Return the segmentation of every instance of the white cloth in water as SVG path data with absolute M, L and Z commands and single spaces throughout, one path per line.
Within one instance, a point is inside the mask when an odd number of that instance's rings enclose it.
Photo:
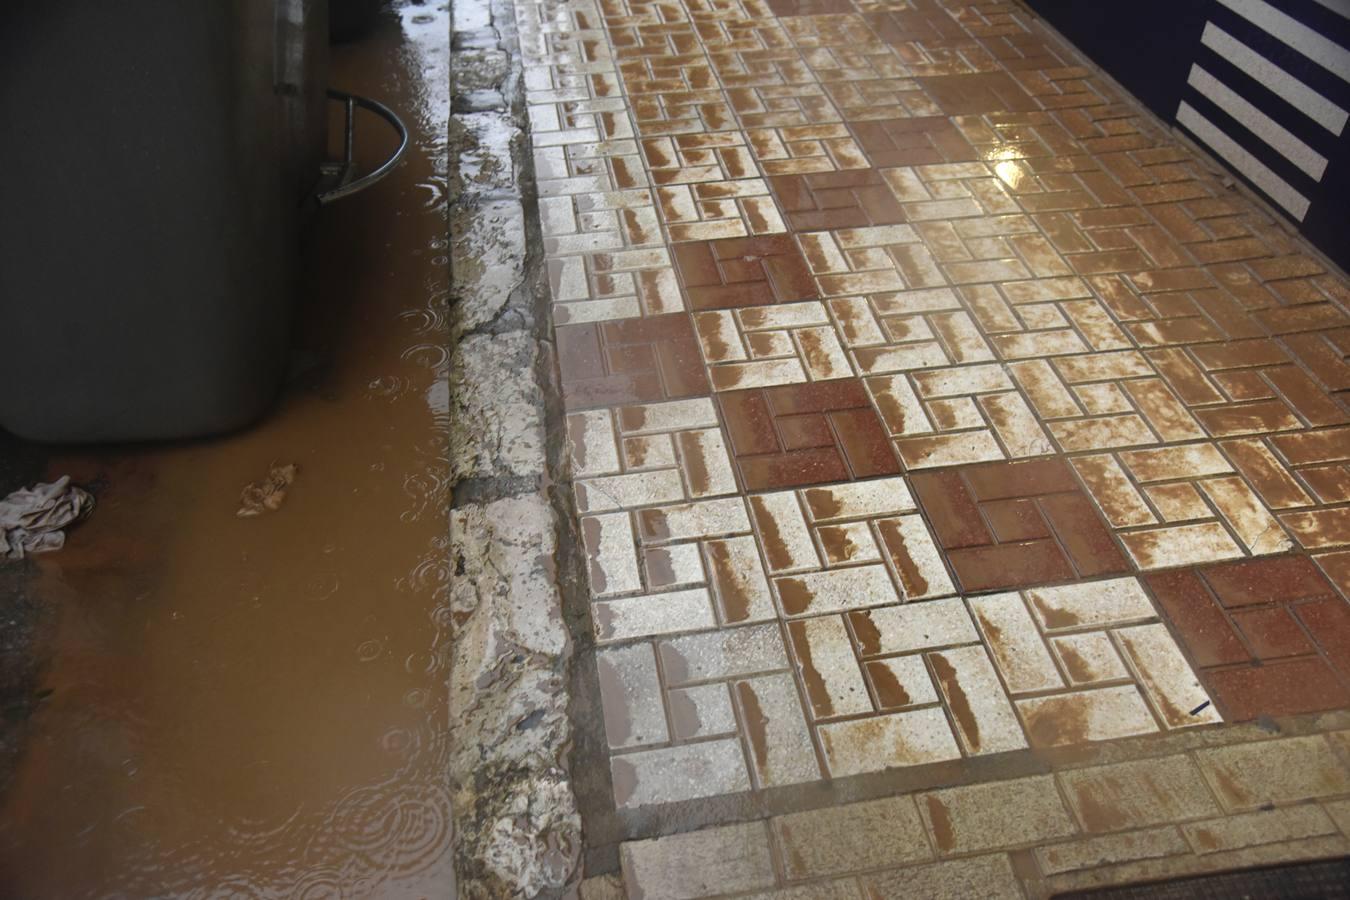
M 62 549 L 65 541 L 64 527 L 87 514 L 94 502 L 92 495 L 71 483 L 68 475 L 54 482 L 16 491 L 0 501 L 0 559 L 22 559 L 26 553 L 38 553 Z

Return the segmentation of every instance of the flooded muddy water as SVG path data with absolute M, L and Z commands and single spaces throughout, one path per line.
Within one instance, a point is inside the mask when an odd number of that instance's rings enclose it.
M 293 375 L 279 404 L 260 425 L 234 436 L 175 445 L 53 451 L 47 475 L 71 474 L 99 495 L 94 516 L 71 535 L 66 551 L 38 558 L 35 590 L 55 611 L 56 623 L 40 683 L 47 695 L 26 726 L 25 747 L 0 810 L 0 896 L 15 898 L 138 897 L 453 897 L 450 869 L 446 674 L 448 619 L 446 428 L 448 11 L 433 4 L 402 3 L 387 11 L 375 36 L 334 49 L 331 83 L 382 100 L 403 115 L 413 135 L 406 163 L 376 188 L 321 212 L 311 239 Z M 280 463 L 299 467 L 281 509 L 253 518 L 236 517 L 241 490 Z M 391 148 L 373 121 L 358 141 L 367 167 Z

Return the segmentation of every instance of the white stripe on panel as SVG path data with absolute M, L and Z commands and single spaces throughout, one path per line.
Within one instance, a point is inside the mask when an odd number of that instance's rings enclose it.
M 1345 80 L 1350 82 L 1350 52 L 1275 8 L 1263 0 L 1217 0 L 1220 3 Z
M 1291 105 L 1336 135 L 1342 134 L 1350 115 L 1346 111 L 1212 23 L 1206 23 L 1201 43 L 1262 84 Z M 1349 6 L 1350 0 L 1344 0 Z
M 1313 0 L 1318 4 L 1344 17 L 1350 18 L 1350 0 Z
M 1310 201 L 1219 129 L 1183 100 L 1177 112 L 1177 120 L 1221 157 L 1285 209 L 1297 220 L 1301 222 L 1307 214 Z
M 1188 79 L 1188 83 L 1300 169 L 1319 183 L 1329 163 L 1327 159 L 1245 99 L 1220 82 L 1197 64 L 1193 64 Z

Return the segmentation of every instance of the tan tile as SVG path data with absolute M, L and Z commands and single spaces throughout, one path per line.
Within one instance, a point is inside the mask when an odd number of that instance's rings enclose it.
M 657 643 L 666 684 L 675 686 L 716 679 L 725 679 L 757 673 L 788 669 L 789 664 L 778 624 L 760 624 L 736 628 L 726 628 L 711 632 L 668 638 Z
M 612 420 L 607 410 L 597 410 L 571 414 L 567 418 L 568 450 L 574 476 L 583 477 L 618 473 L 620 469 Z
M 675 834 L 650 840 L 624 842 L 620 851 L 620 860 L 628 896 L 662 900 L 689 900 L 722 891 L 744 891 L 773 887 L 775 879 L 767 826 L 760 821 Z
M 875 526 L 905 600 L 909 601 L 952 595 L 955 590 L 939 552 L 921 516 L 917 514 L 877 520 Z
M 620 512 L 597 516 L 583 517 L 581 521 L 582 536 L 587 555 L 589 583 L 594 597 L 627 593 L 642 589 L 637 564 L 636 547 L 629 513 Z
M 960 754 L 945 715 L 938 706 L 825 724 L 818 727 L 822 747 L 831 775 L 836 777 L 937 762 L 959 758 Z
M 1116 686 L 1015 701 L 1033 746 L 1049 747 L 1123 738 L 1158 731 L 1157 725 L 1137 689 L 1132 686 Z
M 1252 489 L 1240 477 L 1209 478 L 1199 483 L 1233 531 L 1251 554 L 1258 555 L 1277 553 L 1293 548 L 1292 542 Z
M 1135 446 L 1156 443 L 1158 439 L 1138 415 L 1128 414 L 1070 421 L 1054 421 L 1046 423 L 1065 452 L 1083 451 Z
M 677 433 L 675 440 L 681 470 L 684 476 L 688 497 L 695 499 L 733 493 L 737 492 L 737 485 L 720 427 Z
M 1004 593 L 969 599 L 970 607 L 996 665 L 1010 693 L 1014 694 L 1063 688 L 1064 683 L 1020 595 L 1016 593 Z
M 1071 461 L 1094 499 L 1110 523 L 1117 528 L 1153 524 L 1157 520 L 1113 456 L 1104 454 L 1075 458 Z
M 1149 485 L 1142 489 L 1164 521 L 1170 523 L 1212 518 L 1214 511 L 1191 482 L 1174 482 L 1170 483 Z
M 1216 523 L 1202 523 L 1141 530 L 1123 534 L 1120 537 L 1134 561 L 1141 569 L 1148 570 L 1206 563 L 1241 557 L 1243 552 L 1222 526 Z
M 911 655 L 870 661 L 864 667 L 874 691 L 877 707 L 884 711 L 938 703 L 938 696 L 921 656 Z
M 896 447 L 907 468 L 923 468 L 965 464 L 1004 459 L 1004 454 L 991 433 L 987 430 L 929 437 L 902 438 L 896 441 Z
M 1038 422 L 1034 414 L 1017 391 L 979 396 L 979 401 L 1007 451 L 1008 457 L 1013 458 L 1048 455 L 1054 452 L 1053 446 Z
M 652 544 L 742 533 L 749 533 L 750 527 L 743 500 L 738 497 L 713 499 L 637 511 L 636 515 L 639 525 L 641 543 Z
M 953 788 L 922 794 L 917 797 L 919 809 L 934 840 L 939 856 L 1034 845 L 1074 834 L 1077 830 L 1062 802 L 1050 776 L 1037 776 L 1012 780 Z
M 775 617 L 771 593 L 761 564 L 757 546 L 753 537 L 747 535 L 705 542 L 704 547 L 710 579 L 721 622 L 728 624 L 767 620 Z
M 1088 632 L 1080 634 L 1071 634 L 1051 639 L 1050 644 L 1058 657 L 1071 684 L 1078 685 L 1091 684 L 1127 678 L 1129 674 L 1108 634 L 1104 632 Z
M 715 427 L 719 424 L 714 403 L 708 398 L 689 399 L 659 403 L 621 407 L 618 417 L 620 432 L 625 435 L 648 434 L 656 432 Z
M 1219 809 L 1197 766 L 1184 754 L 1060 772 L 1057 777 L 1079 823 L 1088 833 L 1102 833 L 1170 823 L 1219 814 Z
M 993 854 L 984 856 L 951 860 L 924 866 L 900 868 L 881 873 L 859 876 L 866 896 L 878 900 L 909 900 L 920 897 L 944 898 L 951 897 L 1016 898 L 1023 896 L 1020 884 L 1007 855 Z
M 732 692 L 741 713 L 749 759 L 756 786 L 761 788 L 819 780 L 821 774 L 799 699 L 795 682 L 791 675 L 784 673 L 732 682 Z
M 1079 415 L 1083 412 L 1047 360 L 1033 359 L 1008 364 L 1008 368 L 1019 385 L 1027 395 L 1039 415 L 1044 419 Z
M 713 683 L 671 690 L 668 696 L 668 701 L 674 737 L 682 741 L 698 738 L 732 735 L 736 733 L 736 720 L 727 685 L 723 683 Z
M 1013 709 L 1005 694 L 984 647 L 972 646 L 934 652 L 927 655 L 964 748 L 972 756 L 1025 748 L 1027 744 Z
M 876 542 L 868 525 L 864 522 L 853 522 L 840 525 L 821 526 L 816 531 L 827 566 L 847 565 L 868 562 L 879 562 L 882 558 Z
M 812 521 L 820 523 L 916 510 L 916 506 L 905 480 L 901 476 L 868 481 L 854 482 L 804 490 L 803 496 L 808 514 Z
M 1341 546 L 1350 544 L 1350 506 L 1299 513 L 1288 513 L 1280 516 L 1280 520 L 1294 535 L 1304 548 L 1318 549 Z
M 775 578 L 774 582 L 783 612 L 788 616 L 811 615 L 845 610 L 897 601 L 898 596 L 885 567 L 880 564 L 806 573 Z
M 674 802 L 749 790 L 750 783 L 740 742 L 734 739 L 720 739 L 660 749 L 642 750 L 611 757 L 610 762 L 617 807 L 633 808 L 660 803 Z
M 1034 852 L 1041 871 L 1047 875 L 1051 875 L 1127 862 L 1165 857 L 1190 853 L 1190 847 L 1174 826 L 1168 826 L 1121 834 L 1090 838 L 1037 848 Z
M 1197 854 L 1209 854 L 1286 841 L 1299 841 L 1323 835 L 1336 833 L 1336 825 L 1320 807 L 1313 804 L 1293 807 L 1259 811 L 1201 822 L 1181 825 L 1181 829 Z
M 1133 623 L 1157 617 L 1152 604 L 1136 579 L 1127 577 L 1108 580 L 1060 586 L 1031 589 L 1025 592 L 1033 613 L 1045 631 L 1053 632 Z
M 1232 468 L 1227 461 L 1212 444 L 1205 443 L 1174 447 L 1125 451 L 1118 456 L 1136 480 L 1143 483 L 1173 479 L 1201 477 L 1232 472 Z
M 1321 736 L 1313 735 L 1206 749 L 1196 752 L 1197 761 L 1225 809 L 1231 812 L 1253 810 L 1267 804 L 1288 803 L 1350 793 L 1350 773 Z
M 785 874 L 790 881 L 933 859 L 933 855 L 924 834 L 922 821 L 911 797 L 897 797 L 788 814 L 771 820 L 785 861 Z
M 789 622 L 788 631 L 813 718 L 817 720 L 871 712 L 872 704 L 853 651 L 851 640 L 840 616 L 832 615 Z
M 979 639 L 973 623 L 959 597 L 942 599 L 869 610 L 850 614 L 849 619 L 863 656 L 906 653 L 933 648 L 975 643 Z
M 755 520 L 770 572 L 776 574 L 820 568 L 821 563 L 796 494 L 790 490 L 778 493 L 753 495 L 749 499 L 750 509 Z
M 1164 724 L 1172 729 L 1219 722 L 1223 720 L 1165 626 L 1161 624 L 1147 624 L 1117 630 L 1115 635 L 1125 656 L 1138 675 L 1140 685 Z
M 871 377 L 865 380 L 865 384 L 874 402 L 888 433 L 892 435 L 911 435 L 932 433 L 933 428 L 907 377 L 900 375 Z

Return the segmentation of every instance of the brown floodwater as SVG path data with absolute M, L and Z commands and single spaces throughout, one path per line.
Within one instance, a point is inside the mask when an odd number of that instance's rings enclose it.
M 36 589 L 56 613 L 40 687 L 50 692 L 26 725 L 24 750 L 0 811 L 0 896 L 11 898 L 142 897 L 451 897 L 446 666 L 449 628 L 447 552 L 447 228 L 448 10 L 407 1 L 386 12 L 377 35 L 334 49 L 331 83 L 384 100 L 403 115 L 413 135 L 406 163 L 376 188 L 322 211 L 311 238 L 293 374 L 277 407 L 258 426 L 230 437 L 170 445 L 52 451 L 48 475 L 69 474 L 94 488 L 100 501 L 92 518 L 72 532 L 66 550 L 39 558 Z M 275 464 L 298 463 L 299 473 L 281 509 L 252 519 L 235 516 L 241 490 Z M 390 148 L 372 120 L 361 153 L 368 165 Z

